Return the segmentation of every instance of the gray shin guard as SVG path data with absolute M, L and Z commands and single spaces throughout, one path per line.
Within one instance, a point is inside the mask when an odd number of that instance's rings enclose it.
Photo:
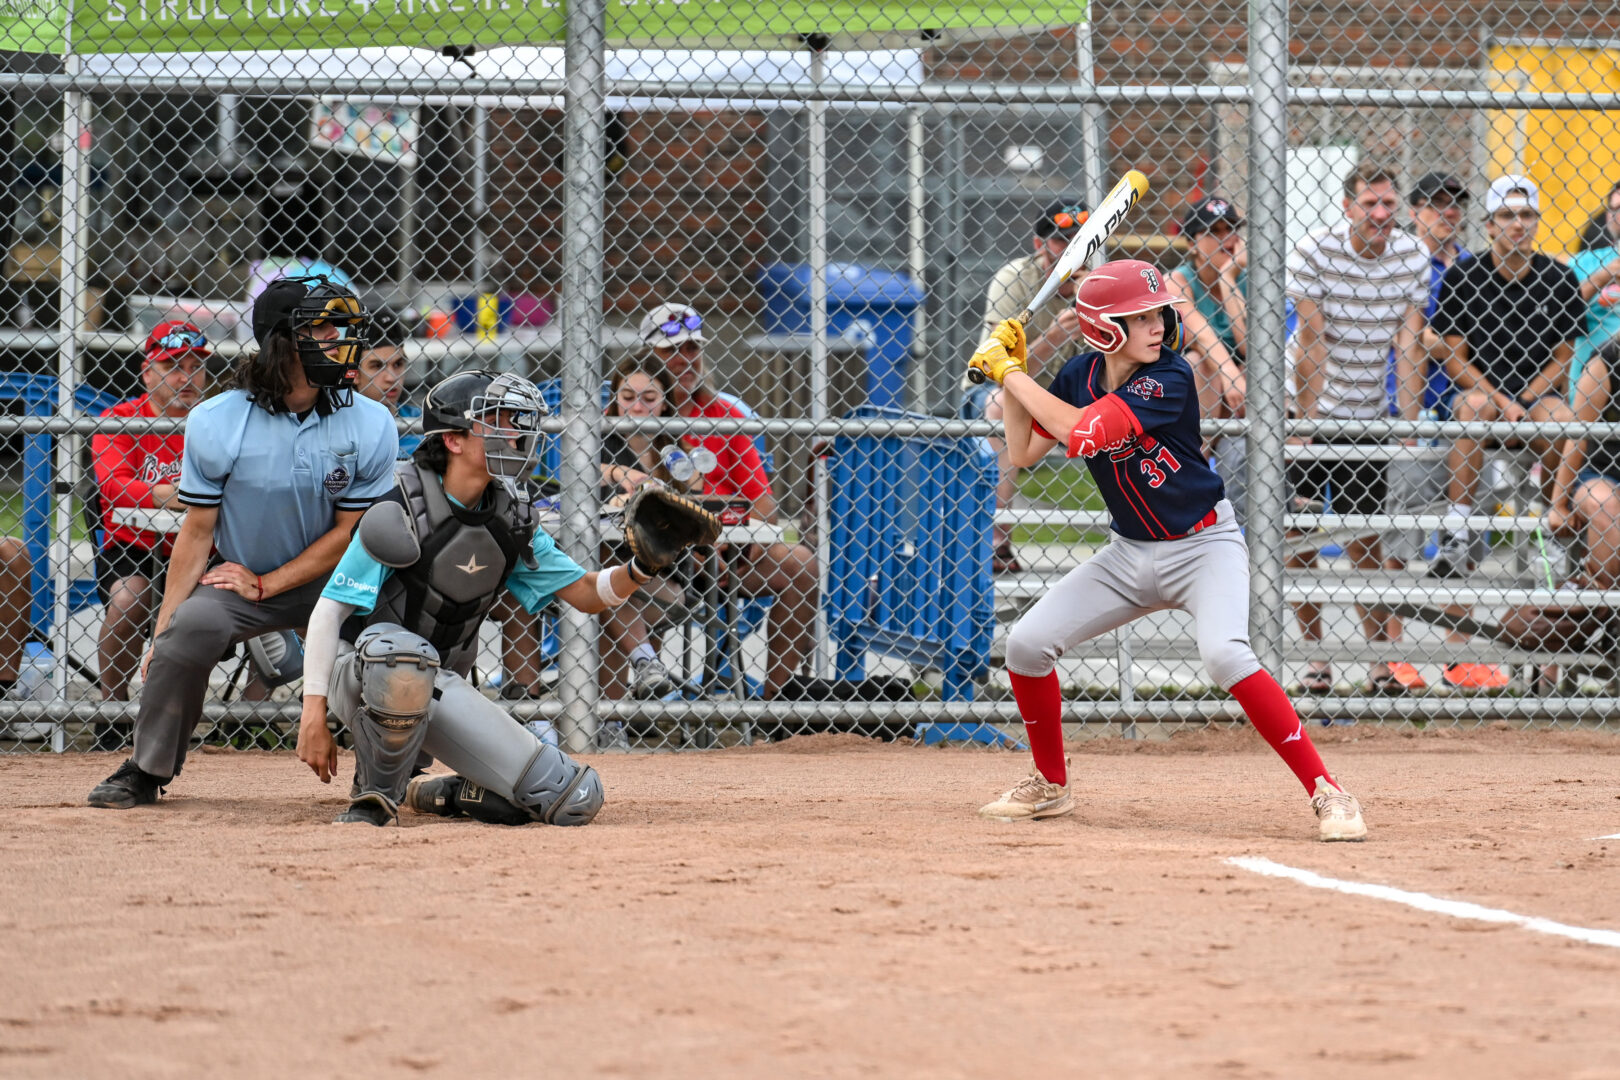
M 357 781 L 361 795 L 380 794 L 397 807 L 424 742 L 438 664 L 438 654 L 427 641 L 396 626 L 381 623 L 364 631 L 356 643 L 356 664 L 362 706 L 350 722 L 357 762 Z
M 537 821 L 560 825 L 589 824 L 605 801 L 601 781 L 594 769 L 578 764 L 557 748 L 544 743 L 459 677 L 448 675 L 440 682 L 441 697 L 434 704 L 424 749 L 473 784 L 525 810 Z

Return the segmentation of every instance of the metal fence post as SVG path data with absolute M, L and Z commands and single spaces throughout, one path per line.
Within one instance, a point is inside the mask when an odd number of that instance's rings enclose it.
M 601 377 L 603 276 L 605 53 L 606 10 L 602 0 L 580 0 L 568 7 L 566 51 L 564 224 L 562 402 L 567 425 L 562 443 L 560 545 L 583 567 L 594 568 L 599 562 L 596 491 L 601 439 L 599 393 Z M 568 749 L 580 751 L 592 748 L 597 724 L 597 619 L 564 606 L 560 629 L 559 689 L 565 704 L 558 731 Z
M 1283 600 L 1283 516 L 1286 490 L 1283 458 L 1285 411 L 1285 274 L 1287 222 L 1286 189 L 1288 131 L 1287 114 L 1288 0 L 1249 0 L 1248 57 L 1250 87 L 1248 173 L 1251 196 L 1249 239 L 1249 300 L 1247 446 L 1249 476 L 1247 536 L 1251 550 L 1251 631 L 1254 650 L 1267 669 L 1280 676 L 1286 616 Z

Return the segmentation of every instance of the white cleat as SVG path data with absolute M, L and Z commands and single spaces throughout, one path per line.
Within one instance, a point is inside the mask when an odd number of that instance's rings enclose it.
M 1318 777 L 1310 804 L 1318 819 L 1320 839 L 1325 842 L 1348 841 L 1360 841 L 1365 839 L 1368 830 L 1364 822 L 1358 800 L 1353 796 L 1329 784 L 1325 778 Z
M 1058 816 L 1071 812 L 1074 806 L 1068 786 L 1048 782 L 1036 771 L 1025 778 L 996 800 L 982 807 L 979 812 L 984 817 L 1003 822 L 1034 820 Z

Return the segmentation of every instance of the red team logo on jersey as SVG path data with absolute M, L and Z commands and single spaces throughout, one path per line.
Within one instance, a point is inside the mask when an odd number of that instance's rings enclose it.
M 1125 391 L 1136 395 L 1144 399 L 1163 397 L 1165 388 L 1159 381 L 1149 376 L 1142 376 L 1126 384 Z

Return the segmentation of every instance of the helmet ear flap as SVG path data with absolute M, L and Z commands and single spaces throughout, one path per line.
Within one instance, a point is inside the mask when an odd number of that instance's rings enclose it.
M 1167 304 L 1161 308 L 1164 330 L 1162 347 L 1177 353 L 1182 352 L 1184 341 L 1184 325 L 1179 313 L 1173 304 Z

